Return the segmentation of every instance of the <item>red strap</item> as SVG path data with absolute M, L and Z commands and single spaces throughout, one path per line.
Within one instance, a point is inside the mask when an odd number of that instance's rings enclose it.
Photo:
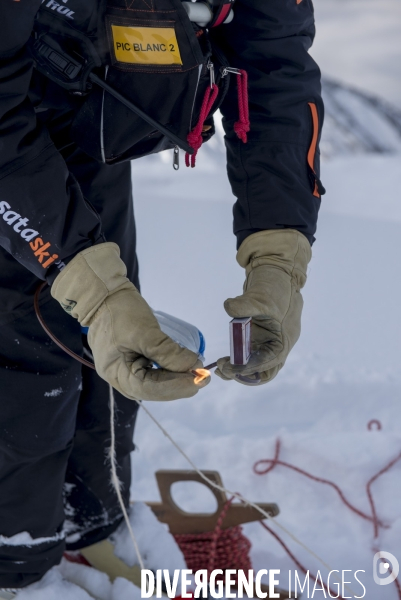
M 226 4 L 224 5 L 223 5 L 218 15 L 216 20 L 213 24 L 212 27 L 214 27 L 218 26 L 223 23 L 228 16 L 229 13 L 232 7 L 232 4 Z
M 194 168 L 196 163 L 196 156 L 198 151 L 202 145 L 203 141 L 202 134 L 203 126 L 217 97 L 219 90 L 217 85 L 213 84 L 212 86 L 208 86 L 202 104 L 198 122 L 191 132 L 188 134 L 187 139 L 188 143 L 194 148 L 194 154 L 190 155 L 186 152 L 185 159 L 186 166 Z
M 241 70 L 237 75 L 238 104 L 239 108 L 239 120 L 234 125 L 234 130 L 239 138 L 245 143 L 247 143 L 247 134 L 250 129 L 249 110 L 248 87 L 248 76 L 246 70 Z
M 213 8 L 214 16 L 212 20 L 209 25 L 209 29 L 220 25 L 228 18 L 230 12 L 233 7 L 235 0 L 217 0 L 219 1 L 214 0 L 213 4 Z

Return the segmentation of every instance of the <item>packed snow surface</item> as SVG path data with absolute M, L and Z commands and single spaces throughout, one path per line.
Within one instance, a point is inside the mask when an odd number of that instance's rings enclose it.
M 226 486 L 254 501 L 279 503 L 279 521 L 336 570 L 364 570 L 361 579 L 367 589 L 366 599 L 378 600 L 377 587 L 372 578 L 373 546 L 401 557 L 401 461 L 377 481 L 372 488 L 380 518 L 391 527 L 380 530 L 380 540 L 374 541 L 372 524 L 349 511 L 333 490 L 280 466 L 267 476 L 256 476 L 251 468 L 257 460 L 273 457 L 277 438 L 282 442 L 281 459 L 338 484 L 352 505 L 369 514 L 369 506 L 365 488 L 369 479 L 401 452 L 400 416 L 401 380 L 400 367 L 401 339 L 399 259 L 401 244 L 401 211 L 394 194 L 399 176 L 399 157 L 372 156 L 345 161 L 338 159 L 323 166 L 324 182 L 329 191 L 325 196 L 304 297 L 303 333 L 280 375 L 269 384 L 254 389 L 213 377 L 211 384 L 192 399 L 163 404 L 146 404 L 200 468 L 220 471 Z M 228 318 L 222 305 L 224 299 L 241 293 L 244 272 L 235 264 L 235 244 L 231 232 L 231 202 L 223 176 L 215 186 L 214 196 L 202 197 L 202 171 L 181 174 L 183 179 L 192 178 L 192 184 L 171 185 L 166 165 L 162 197 L 149 195 L 137 168 L 137 211 L 143 293 L 155 309 L 160 308 L 198 325 L 206 337 L 206 363 L 228 354 Z M 150 501 L 159 498 L 153 471 L 165 468 L 186 469 L 190 467 L 142 412 L 138 420 L 133 469 L 132 497 Z M 244 528 L 252 543 L 253 568 L 281 568 L 281 586 L 286 588 L 287 572 L 296 568 L 276 541 L 256 523 Z M 173 497 L 182 509 L 198 512 L 213 511 L 215 506 L 188 483 L 173 487 Z M 301 563 L 315 573 L 324 567 L 286 535 L 282 536 Z M 380 600 L 397 600 L 395 585 L 380 587 Z M 381 421 L 381 431 L 368 430 L 367 425 L 373 418 Z M 357 596 L 363 592 L 360 586 L 353 587 Z M 313 598 L 324 598 L 323 592 L 316 592 Z M 387 178 L 381 177 L 385 165 Z
M 141 502 L 135 502 L 130 512 L 130 521 L 141 555 L 145 568 L 155 570 L 159 568 L 168 569 L 172 571 L 175 569 L 185 569 L 186 565 L 182 554 L 172 536 L 168 533 L 168 526 L 159 522 L 150 508 L 145 504 Z M 123 522 L 111 538 L 114 545 L 114 553 L 122 560 L 130 566 L 138 563 L 137 555 L 126 524 Z
M 70 562 L 63 559 L 60 565 L 55 567 L 39 582 L 30 586 L 18 596 L 18 600 L 61 600 L 88 600 L 92 598 L 99 600 L 139 600 L 141 596 L 140 589 L 125 579 L 119 577 L 112 583 L 106 574 L 84 565 Z M 166 525 L 159 522 L 151 510 L 145 503 L 135 502 L 130 508 L 129 517 L 145 568 L 155 571 L 159 568 L 168 569 L 172 572 L 176 569 L 185 569 L 186 565 L 183 556 L 174 539 L 169 533 Z M 130 566 L 138 564 L 138 558 L 125 522 L 123 522 L 116 531 L 111 538 L 114 548 L 114 553 Z M 33 540 L 26 532 L 5 540 L 14 545 L 32 545 L 33 542 L 40 543 L 49 539 Z

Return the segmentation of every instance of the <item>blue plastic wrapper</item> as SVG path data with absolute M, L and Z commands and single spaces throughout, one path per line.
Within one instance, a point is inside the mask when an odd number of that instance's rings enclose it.
M 181 346 L 186 348 L 196 353 L 201 361 L 204 361 L 205 341 L 204 337 L 201 331 L 195 326 L 178 318 L 161 311 L 153 311 L 155 316 L 159 323 L 161 330 L 165 333 Z
M 178 318 L 161 311 L 153 311 L 162 331 L 170 337 L 182 347 L 185 347 L 197 354 L 202 363 L 204 361 L 205 339 L 201 331 L 195 326 Z M 88 332 L 88 327 L 82 327 L 82 332 L 87 335 Z

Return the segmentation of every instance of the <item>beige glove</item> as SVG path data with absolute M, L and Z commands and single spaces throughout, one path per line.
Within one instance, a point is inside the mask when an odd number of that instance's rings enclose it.
M 244 366 L 231 366 L 229 357 L 219 359 L 215 373 L 224 379 L 235 379 L 243 383 L 251 384 L 260 378 L 260 384 L 271 381 L 283 366 L 290 351 L 300 336 L 303 301 L 300 291 L 306 282 L 306 270 L 311 257 L 311 249 L 307 238 L 297 231 L 289 229 L 260 231 L 247 237 L 241 245 L 237 254 L 237 262 L 246 269 L 246 278 L 243 295 L 225 301 L 224 306 L 227 313 L 233 318 L 252 317 L 251 340 L 252 353 L 248 364 Z M 238 375 L 249 380 L 238 379 Z
M 125 396 L 132 399 L 149 400 L 171 400 L 194 396 L 200 388 L 209 383 L 210 377 L 195 386 L 193 375 L 187 371 L 203 366 L 196 354 L 180 346 L 163 333 L 149 306 L 126 276 L 126 266 L 119 257 L 119 247 L 113 243 L 103 243 L 80 252 L 57 277 L 51 288 L 52 296 L 60 302 L 61 306 L 84 326 L 89 326 L 88 341 L 93 353 L 96 369 L 99 375 Z M 152 361 L 158 362 L 162 369 L 152 369 Z

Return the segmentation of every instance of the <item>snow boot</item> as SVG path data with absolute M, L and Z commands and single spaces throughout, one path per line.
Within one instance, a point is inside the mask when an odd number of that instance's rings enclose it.
M 134 533 L 145 568 L 153 570 L 166 569 L 171 573 L 176 569 L 186 569 L 185 560 L 173 537 L 168 531 L 167 526 L 159 522 L 152 511 L 145 503 L 136 502 L 131 506 L 129 517 L 132 529 Z M 141 584 L 141 572 L 137 555 L 126 523 L 122 522 L 118 529 L 108 538 L 91 546 L 84 548 L 79 551 L 90 566 L 106 574 L 112 583 L 118 578 L 124 578 L 139 588 Z M 66 557 L 76 563 L 76 559 L 67 552 Z
M 118 577 L 122 577 L 128 580 L 138 587 L 141 587 L 141 571 L 139 565 L 135 564 L 131 566 L 114 554 L 114 546 L 110 539 L 106 539 L 102 541 L 81 550 L 82 555 L 92 567 L 104 573 L 106 573 L 112 582 Z
M 16 590 L 6 589 L 0 589 L 0 600 L 13 600 L 15 597 L 16 599 Z

